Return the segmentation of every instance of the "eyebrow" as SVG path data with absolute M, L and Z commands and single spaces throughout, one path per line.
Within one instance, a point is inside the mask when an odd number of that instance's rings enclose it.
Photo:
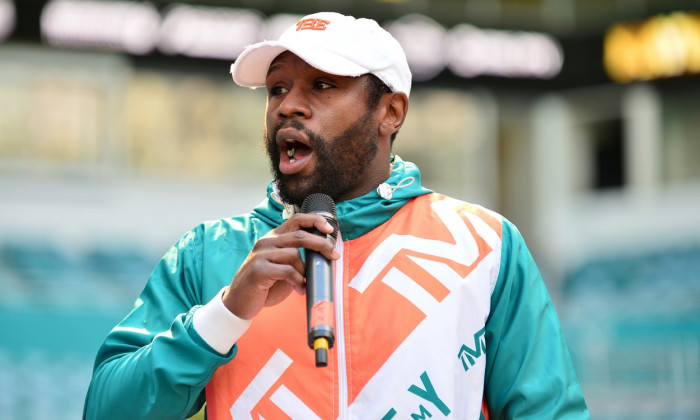
M 268 76 L 273 72 L 279 67 L 280 67 L 280 64 L 274 61 L 273 61 L 269 67 L 266 76 Z

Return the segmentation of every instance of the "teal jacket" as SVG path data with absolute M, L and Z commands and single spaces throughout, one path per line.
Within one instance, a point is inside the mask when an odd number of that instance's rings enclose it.
M 249 214 L 203 223 L 184 235 L 159 261 L 132 310 L 107 336 L 97 355 L 92 379 L 85 402 L 83 419 L 182 419 L 192 416 L 200 410 L 206 399 L 204 390 L 218 369 L 234 359 L 239 349 L 237 344 L 226 354 L 217 353 L 193 328 L 193 314 L 227 286 L 257 240 L 282 222 L 284 207 L 277 198 L 271 182 L 267 192 L 268 197 Z M 480 354 L 479 346 L 482 342 L 485 355 L 480 373 L 483 388 L 478 390 L 491 419 L 589 419 L 589 414 L 571 362 L 556 313 L 536 265 L 517 229 L 501 217 L 500 259 L 490 271 L 495 273 L 481 341 L 475 334 L 473 342 L 466 342 L 461 353 L 455 353 L 454 361 L 466 372 Z M 347 242 L 360 238 L 389 220 L 410 201 L 432 192 L 421 185 L 420 172 L 416 166 L 395 156 L 393 173 L 386 183 L 395 187 L 391 198 L 382 198 L 375 191 L 348 201 L 336 203 L 342 240 Z M 449 418 L 462 418 L 457 410 L 439 410 Z

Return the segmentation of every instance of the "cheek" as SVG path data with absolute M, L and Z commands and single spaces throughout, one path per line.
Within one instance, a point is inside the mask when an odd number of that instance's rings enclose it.
M 350 106 L 344 108 L 340 107 L 335 107 L 320 111 L 319 112 L 319 132 L 328 138 L 333 138 L 345 132 L 348 128 L 352 126 L 363 113 Z M 337 111 L 341 109 L 344 111 Z
M 274 121 L 278 114 L 277 109 L 278 111 L 278 109 L 277 105 L 273 102 L 268 100 L 265 110 L 265 119 L 267 126 L 274 125 Z
M 266 109 L 266 112 L 264 118 L 264 125 L 269 133 L 272 131 L 272 127 L 274 127 L 273 116 Z

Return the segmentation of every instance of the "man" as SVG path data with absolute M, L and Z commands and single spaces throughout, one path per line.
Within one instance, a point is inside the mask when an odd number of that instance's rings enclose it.
M 265 143 L 275 178 L 268 188 L 268 198 L 250 214 L 204 223 L 185 235 L 159 262 L 132 312 L 108 336 L 98 354 L 85 408 L 85 418 L 187 418 L 204 405 L 209 419 L 402 419 L 406 418 L 501 419 L 584 419 L 588 414 L 553 307 L 531 255 L 515 227 L 497 213 L 434 193 L 422 187 L 418 167 L 391 154 L 391 145 L 407 114 L 411 78 L 406 59 L 397 41 L 374 22 L 327 12 L 306 16 L 276 40 L 250 46 L 232 66 L 233 79 L 240 85 L 268 89 Z M 318 252 L 335 263 L 335 345 L 330 349 L 327 367 L 316 367 L 307 342 L 304 266 L 301 248 Z M 337 207 L 339 234 L 335 245 L 308 230 L 329 234 L 334 230 L 322 215 L 297 212 L 306 196 L 320 192 L 332 197 Z

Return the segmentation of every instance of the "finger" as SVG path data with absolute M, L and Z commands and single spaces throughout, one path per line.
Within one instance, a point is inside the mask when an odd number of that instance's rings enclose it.
M 329 259 L 334 260 L 338 259 L 340 255 L 336 249 L 334 243 L 330 241 L 324 236 L 317 235 L 306 231 L 298 231 L 278 236 L 278 246 L 285 247 L 303 248 L 309 250 L 317 251 Z
M 269 234 L 259 240 L 254 247 L 254 252 L 258 253 L 268 249 L 297 248 L 303 248 L 313 250 L 322 253 L 325 257 L 333 260 L 337 259 L 341 256 L 335 249 L 334 244 L 327 240 L 325 236 L 318 235 L 302 230 L 289 231 L 291 232 Z
M 295 288 L 294 288 L 288 283 L 284 281 L 278 281 L 269 289 L 268 293 L 267 298 L 264 303 L 264 306 L 273 306 L 278 304 L 290 295 Z
M 255 288 L 261 290 L 268 290 L 273 287 L 276 282 L 286 282 L 300 293 L 303 293 L 305 287 L 304 272 L 304 266 L 300 256 L 293 264 L 283 263 L 279 263 L 260 255 L 250 262 L 247 277 L 252 280 L 254 284 L 258 284 Z
M 301 272 L 298 267 L 288 264 L 278 264 L 270 262 L 269 272 L 270 276 L 269 278 L 275 282 L 270 289 L 282 287 L 277 285 L 277 284 L 282 282 L 287 284 L 293 288 L 298 293 L 303 295 L 305 291 L 304 265 L 301 262 Z
M 318 214 L 306 213 L 297 213 L 274 230 L 279 234 L 302 229 L 315 229 L 326 234 L 331 234 L 334 230 L 333 226 L 322 216 Z
M 293 248 L 278 248 L 273 251 L 267 251 L 270 253 L 264 256 L 270 261 L 275 264 L 285 265 L 289 265 L 303 277 L 305 270 L 305 266 L 298 248 Z
M 326 234 L 331 234 L 333 233 L 335 229 L 325 217 L 320 217 L 320 220 L 318 217 L 314 222 L 314 227 L 319 231 Z

